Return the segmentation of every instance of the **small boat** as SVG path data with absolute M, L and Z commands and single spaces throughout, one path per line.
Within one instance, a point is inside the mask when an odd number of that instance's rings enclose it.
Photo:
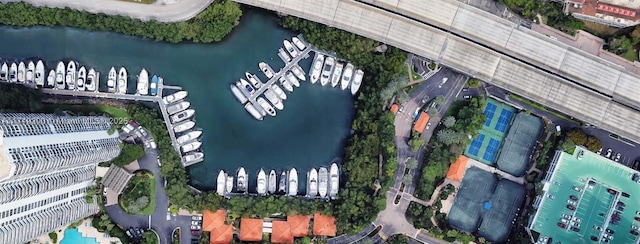
M 85 89 L 88 91 L 96 91 L 96 73 L 94 69 L 92 68 L 91 68 L 88 73 L 85 82 Z
M 308 197 L 309 196 L 315 197 L 317 195 L 318 191 L 318 174 L 315 168 L 312 168 L 310 172 L 308 174 L 308 187 L 309 191 L 307 193 Z
M 227 176 L 225 191 L 225 193 L 231 193 L 233 192 L 234 178 L 233 176 Z
M 76 65 L 74 61 L 69 61 L 69 62 L 67 65 L 65 80 L 67 87 L 67 89 L 71 90 L 75 90 L 76 88 L 76 84 L 77 80 L 75 79 L 77 70 L 76 67 Z
M 267 178 L 265 173 L 263 169 L 260 169 L 257 180 L 257 193 L 262 195 L 266 195 L 267 191 Z
M 341 88 L 342 90 L 346 90 L 348 88 L 352 78 L 354 66 L 350 63 L 349 62 L 344 70 L 341 81 Z
M 175 124 L 185 120 L 191 117 L 195 114 L 195 110 L 193 109 L 188 109 L 173 115 L 170 118 L 172 124 Z
M 30 61 L 27 66 L 26 73 L 26 81 L 29 85 L 30 84 L 34 83 L 34 78 L 35 64 L 31 61 Z
M 279 79 L 280 84 L 288 91 L 291 92 L 293 92 L 293 86 L 283 77 L 285 76 L 281 76 Z
M 279 96 L 281 100 L 286 100 L 287 98 L 287 96 L 281 88 L 276 84 L 272 84 L 271 89 L 272 90 L 276 93 L 275 94 Z
M 17 82 L 17 67 L 16 63 L 12 63 L 10 67 L 9 74 L 9 81 L 12 82 Z M 64 67 L 63 65 L 63 69 L 64 71 Z
M 300 50 L 304 50 L 306 47 L 300 40 L 300 39 L 296 37 L 292 37 L 292 40 L 295 46 Z
M 192 152 L 184 155 L 182 159 L 183 159 L 184 164 L 192 164 L 203 160 L 204 156 L 204 153 L 200 152 Z
M 305 81 L 306 80 L 304 72 L 303 72 L 301 67 L 297 64 L 296 64 L 291 67 L 291 70 L 297 78 L 303 81 Z
M 288 195 L 291 196 L 296 196 L 298 193 L 298 177 L 297 172 L 295 168 L 292 168 L 289 173 L 289 177 L 288 182 L 289 180 L 288 189 Z
M 109 94 L 110 93 L 115 93 L 116 91 L 116 85 L 117 75 L 116 71 L 114 67 L 111 67 L 111 68 L 108 75 L 108 80 L 107 85 Z
M 190 102 L 186 101 L 182 101 L 182 102 L 168 106 L 166 110 L 169 115 L 172 115 L 182 111 L 186 109 L 190 106 Z
M 333 163 L 330 168 L 329 183 L 330 181 L 329 190 L 329 195 L 332 199 L 333 198 L 338 194 L 339 189 L 339 174 L 338 167 L 336 163 Z
M 300 86 L 300 84 L 298 80 L 291 72 L 287 72 L 286 75 L 286 77 L 287 81 L 288 81 L 295 86 L 298 87 Z
M 230 88 L 232 92 L 232 93 L 241 104 L 243 104 L 247 102 L 248 101 L 247 97 L 243 94 L 237 86 L 233 84 L 230 84 Z
M 287 173 L 286 171 L 282 171 L 280 178 L 280 179 L 278 187 L 278 191 L 284 193 L 282 194 L 286 194 L 287 184 Z
M 237 178 L 237 191 L 240 192 L 246 192 L 247 190 L 248 176 L 243 167 L 240 167 L 238 171 Z
M 181 133 L 193 128 L 195 126 L 195 122 L 193 121 L 185 121 L 185 122 L 175 125 L 174 125 L 173 129 L 175 133 Z
M 6 63 L 7 62 L 3 63 L 0 69 L 0 80 L 6 81 L 7 79 L 8 81 L 8 67 Z
M 77 79 L 77 89 L 81 91 L 83 91 L 87 88 L 85 88 L 86 74 L 86 69 L 83 65 L 79 70 L 78 72 Z
M 55 77 L 56 75 L 55 70 L 50 70 L 49 74 L 47 78 L 47 87 L 54 87 L 55 85 Z
M 263 120 L 263 116 L 252 103 L 246 103 L 245 106 L 244 106 L 248 113 L 253 116 L 256 120 L 262 121 Z
M 311 69 L 310 76 L 310 80 L 312 84 L 314 84 L 319 80 L 322 69 L 323 64 L 324 60 L 324 55 L 322 54 L 317 54 L 316 58 Z
M 327 57 L 324 62 L 324 66 L 321 73 L 320 81 L 322 86 L 323 86 L 327 85 L 330 81 L 332 72 L 333 71 L 333 67 L 335 63 L 335 59 L 332 57 Z
M 240 81 L 240 85 L 247 93 L 251 95 L 255 94 L 256 91 L 252 85 L 250 85 L 248 81 L 244 79 L 241 78 Z
M 199 149 L 202 143 L 199 141 L 194 141 L 192 142 L 182 146 L 181 147 L 182 152 L 185 153 L 193 151 Z
M 277 183 L 277 179 L 276 172 L 273 170 L 271 170 L 269 174 L 267 190 L 269 194 L 273 194 L 276 193 Z
M 155 75 L 151 78 L 150 89 L 149 88 L 151 97 L 152 96 L 156 96 L 157 95 L 158 79 L 157 75 Z
M 18 74 L 17 76 L 18 82 L 24 83 L 25 81 L 26 66 L 25 66 L 24 62 L 20 62 L 18 66 Z
M 277 109 L 279 110 L 283 110 L 284 107 L 282 102 L 281 102 L 279 97 L 271 90 L 266 90 L 265 92 L 265 96 L 270 103 Z
M 260 62 L 259 65 L 260 70 L 264 73 L 267 78 L 272 78 L 274 74 L 273 73 L 271 68 L 268 64 L 264 62 Z
M 283 42 L 284 46 L 287 51 L 291 56 L 292 58 L 296 58 L 299 54 L 298 52 L 288 40 L 284 40 Z
M 355 75 L 351 84 L 351 91 L 352 95 L 355 95 L 359 89 L 363 78 L 364 73 L 362 70 L 358 69 L 355 73 Z
M 64 77 L 65 71 L 65 67 L 63 62 L 59 62 L 56 68 L 55 81 L 55 85 L 57 89 L 65 89 L 65 82 Z
M 326 197 L 328 190 L 328 172 L 326 168 L 325 167 L 321 167 L 319 168 L 318 183 L 318 192 L 321 198 L 322 197 Z
M 179 91 L 175 93 L 174 93 L 163 98 L 163 101 L 165 105 L 168 105 L 183 99 L 186 97 L 187 97 L 188 93 L 187 91 Z
M 279 54 L 278 52 L 279 57 L 280 57 L 287 63 L 291 62 L 291 59 L 289 55 L 286 51 L 283 50 L 285 49 L 279 48 L 278 50 Z
M 262 83 L 258 78 L 257 76 L 248 72 L 245 72 L 245 75 L 246 77 L 255 89 L 259 89 L 260 88 Z
M 273 117 L 276 116 L 276 111 L 273 107 L 273 106 L 268 103 L 263 97 L 258 97 L 257 100 L 258 103 L 262 108 L 265 111 L 271 116 Z
M 227 178 L 227 174 L 223 171 L 225 170 L 220 170 L 220 171 L 217 178 L 217 188 L 216 186 L 217 193 L 218 195 L 223 196 L 225 193 L 225 187 Z
M 149 85 L 148 72 L 143 68 L 138 76 L 137 89 L 137 93 L 141 95 L 148 95 L 149 91 Z
M 36 84 L 36 85 L 41 87 L 45 86 L 45 71 L 44 62 L 43 64 L 42 60 L 38 60 L 35 66 L 34 75 L 34 80 Z
M 331 85 L 332 87 L 336 87 L 340 81 L 340 79 L 342 76 L 343 64 L 341 63 L 337 63 L 333 73 L 333 76 L 331 81 Z
M 126 94 L 127 90 L 127 86 L 128 78 L 127 72 L 125 68 L 126 67 L 121 67 L 118 73 L 118 82 L 117 80 L 118 92 L 120 94 Z
M 193 140 L 197 139 L 202 135 L 202 131 L 196 130 L 192 131 L 191 131 L 181 136 L 176 139 L 176 142 L 180 145 L 187 143 Z

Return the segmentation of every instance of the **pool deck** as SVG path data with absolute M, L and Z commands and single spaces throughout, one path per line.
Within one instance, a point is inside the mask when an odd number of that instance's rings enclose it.
M 96 238 L 96 241 L 102 244 L 118 243 L 122 243 L 119 238 L 113 237 L 105 237 L 105 234 L 99 231 L 91 225 L 91 218 L 84 220 L 77 228 L 80 233 L 81 233 L 83 237 L 87 237 Z

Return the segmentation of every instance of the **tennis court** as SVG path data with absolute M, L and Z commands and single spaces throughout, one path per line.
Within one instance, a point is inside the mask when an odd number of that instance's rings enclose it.
M 484 113 L 485 114 L 487 119 L 485 122 L 484 126 L 490 126 L 491 123 L 493 119 L 496 109 L 497 109 L 497 105 L 487 102 L 487 104 L 485 108 Z
M 465 155 L 478 161 L 491 166 L 495 165 L 496 158 L 499 153 L 500 146 L 506 135 L 505 133 L 508 129 L 512 116 L 515 111 L 515 109 L 490 98 L 486 100 L 487 104 L 484 110 L 484 114 L 486 115 L 486 120 L 483 126 L 480 130 L 477 137 L 473 139 L 469 147 L 465 151 Z
M 494 129 L 503 133 L 505 133 L 508 125 L 511 120 L 511 118 L 513 114 L 511 111 L 503 109 L 501 112 L 496 125 L 495 125 Z
M 499 156 L 496 162 L 497 167 L 501 170 L 515 176 L 521 176 L 525 174 L 527 169 L 528 169 L 530 157 L 534 150 L 538 139 L 543 131 L 544 126 L 542 120 L 535 116 L 524 113 L 518 113 L 513 121 L 506 137 L 503 141 Z
M 477 156 L 479 152 L 485 137 L 485 135 L 483 134 L 479 134 L 477 138 L 473 139 L 473 140 L 470 145 L 468 151 L 471 154 L 475 156 Z
M 491 162 L 493 162 L 498 151 L 500 145 L 500 141 L 497 140 L 493 138 L 490 138 L 490 139 L 484 153 L 483 158 L 485 160 Z

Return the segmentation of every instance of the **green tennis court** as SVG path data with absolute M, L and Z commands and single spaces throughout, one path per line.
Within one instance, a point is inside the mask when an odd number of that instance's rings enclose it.
M 515 109 L 488 97 L 487 103 L 484 109 L 486 120 L 477 137 L 473 139 L 469 147 L 465 150 L 464 154 L 469 157 L 488 165 L 493 166 L 496 160 L 500 146 L 506 135 L 508 128 L 513 116 Z

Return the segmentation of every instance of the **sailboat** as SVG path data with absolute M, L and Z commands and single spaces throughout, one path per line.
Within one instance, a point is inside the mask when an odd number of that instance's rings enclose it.
M 240 167 L 238 171 L 237 178 L 237 191 L 240 192 L 246 192 L 247 190 L 248 176 L 244 168 L 242 167 Z
M 268 183 L 267 190 L 269 194 L 273 194 L 276 192 L 277 188 L 277 178 L 275 170 L 271 170 L 268 177 Z
M 26 77 L 26 81 L 29 85 L 30 84 L 34 83 L 34 78 L 35 64 L 31 61 L 30 61 L 27 66 Z
M 287 173 L 284 169 L 281 174 L 279 183 L 278 187 L 278 191 L 281 192 L 283 193 L 281 194 L 286 194 L 287 184 Z
M 289 188 L 288 195 L 291 196 L 296 196 L 298 193 L 298 179 L 297 170 L 294 168 L 292 168 L 289 173 L 289 185 L 288 190 Z
M 339 174 L 338 167 L 336 163 L 331 164 L 330 172 L 330 176 L 329 180 L 330 184 L 329 191 L 329 195 L 332 199 L 333 198 L 338 194 L 339 189 Z
M 108 74 L 108 80 L 107 85 L 109 94 L 110 93 L 115 93 L 116 91 L 116 83 L 117 75 L 116 71 L 114 67 L 111 67 L 111 68 Z
M 65 67 L 63 62 L 59 62 L 56 68 L 55 81 L 55 85 L 57 89 L 65 89 L 65 82 L 64 77 L 65 71 Z
M 266 186 L 267 184 L 267 180 L 266 175 L 263 169 L 260 169 L 257 180 L 257 193 L 261 195 L 265 195 L 267 192 Z
M 35 68 L 34 76 L 34 80 L 37 86 L 44 87 L 45 85 L 44 81 L 45 77 L 45 68 L 43 63 L 42 60 L 38 60 L 36 65 Z
M 120 94 L 126 94 L 127 90 L 127 86 L 128 76 L 125 67 L 121 67 L 118 73 L 118 78 L 117 82 L 118 92 Z
M 220 170 L 220 171 L 217 178 L 217 188 L 216 186 L 217 193 L 218 195 L 223 196 L 225 193 L 225 189 L 227 177 L 227 174 L 223 171 L 225 170 Z
M 318 192 L 321 197 L 325 198 L 328 191 L 328 172 L 326 168 L 325 167 L 321 167 L 319 168 L 318 187 Z
M 76 78 L 75 80 L 77 70 L 76 69 L 76 65 L 74 61 L 69 61 L 69 63 L 67 65 L 65 81 L 67 86 L 67 89 L 71 90 L 75 90 L 76 88 Z
M 310 172 L 308 174 L 308 189 L 307 196 L 315 197 L 317 195 L 318 191 L 318 176 L 317 172 L 315 168 L 312 168 Z
M 82 66 L 78 72 L 77 85 L 77 89 L 81 91 L 84 91 L 85 89 L 86 73 L 86 70 L 84 66 Z

